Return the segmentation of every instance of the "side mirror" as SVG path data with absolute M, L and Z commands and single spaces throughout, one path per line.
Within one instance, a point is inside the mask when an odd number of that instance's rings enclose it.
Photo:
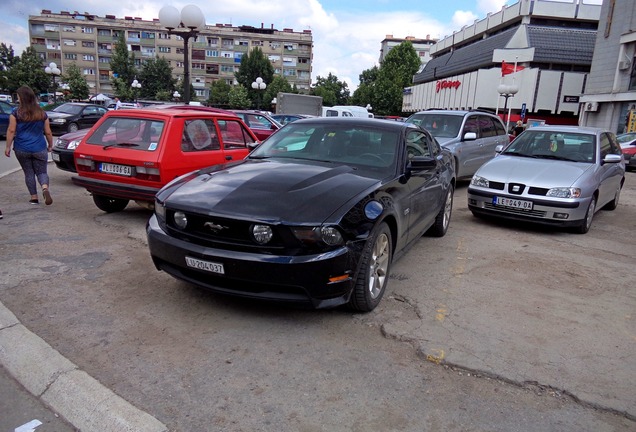
M 415 156 L 410 159 L 409 163 L 409 167 L 414 171 L 425 170 L 433 168 L 437 166 L 436 161 L 434 158 L 423 156 Z
M 495 147 L 495 154 L 498 155 L 503 151 L 504 147 L 504 146 L 500 144 Z
M 608 155 L 607 154 L 603 160 L 603 163 L 620 163 L 623 159 L 623 155 L 609 154 Z
M 469 141 L 476 140 L 477 138 L 477 134 L 474 132 L 466 132 L 463 137 L 463 141 Z

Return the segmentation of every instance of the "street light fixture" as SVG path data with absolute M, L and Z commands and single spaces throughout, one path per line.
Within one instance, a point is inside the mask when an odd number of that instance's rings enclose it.
M 56 62 L 52 62 L 46 67 L 45 68 L 45 73 L 52 76 L 53 82 L 53 99 L 54 105 L 56 102 L 56 82 L 55 80 L 56 76 L 60 76 L 61 75 L 61 71 L 57 66 Z
M 515 84 L 507 85 L 509 84 L 501 84 L 496 88 L 501 97 L 504 97 L 505 101 L 504 106 L 504 114 L 506 117 L 506 132 L 509 133 L 509 124 L 510 112 L 506 113 L 508 106 L 508 99 L 518 93 L 519 89 Z
M 205 26 L 205 18 L 200 8 L 194 5 L 187 5 L 180 12 L 175 6 L 165 6 L 159 10 L 159 22 L 168 30 L 168 34 L 174 34 L 183 38 L 184 44 L 184 84 L 183 89 L 184 93 L 183 98 L 185 103 L 189 105 L 190 99 L 190 77 L 189 48 L 188 43 L 190 38 L 196 37 Z
M 251 85 L 252 88 L 258 91 L 265 90 L 267 86 L 267 84 L 265 83 L 261 77 L 257 77 L 256 79 Z M 260 103 L 261 95 L 259 92 L 257 99 L 257 110 L 260 110 Z
M 135 97 L 135 103 L 137 103 L 138 94 L 137 96 L 138 88 L 139 90 L 142 86 L 142 84 L 136 79 L 135 78 L 131 84 L 131 86 L 133 90 L 133 94 Z
M 181 96 L 181 94 L 177 91 L 175 90 L 172 96 L 173 96 L 173 97 L 177 102 Z

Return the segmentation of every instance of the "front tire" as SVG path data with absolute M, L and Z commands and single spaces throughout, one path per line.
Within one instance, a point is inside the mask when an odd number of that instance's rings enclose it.
M 366 245 L 361 258 L 360 268 L 349 304 L 350 308 L 358 311 L 367 312 L 372 311 L 380 302 L 384 294 L 388 281 L 389 273 L 393 252 L 392 237 L 391 232 L 387 224 L 383 222 L 374 230 Z
M 585 216 L 578 227 L 576 227 L 576 232 L 580 234 L 586 234 L 589 230 L 591 226 L 596 207 L 596 198 L 594 195 L 589 205 Z
M 453 200 L 454 194 L 454 186 L 451 184 L 448 189 L 446 197 L 443 205 L 436 217 L 434 224 L 429 229 L 427 233 L 428 235 L 436 237 L 443 237 L 446 233 L 448 229 L 450 222 L 452 211 Z
M 79 126 L 75 123 L 70 123 L 67 128 L 67 132 L 70 133 L 75 132 L 79 130 Z
M 96 206 L 101 210 L 108 213 L 118 212 L 123 210 L 128 204 L 129 200 L 123 199 L 113 198 L 101 195 L 93 194 L 93 200 Z

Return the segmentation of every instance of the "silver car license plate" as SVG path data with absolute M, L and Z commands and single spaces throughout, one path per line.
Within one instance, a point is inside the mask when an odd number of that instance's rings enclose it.
M 224 269 L 223 264 L 201 260 L 194 258 L 185 256 L 187 266 L 193 268 L 219 274 L 224 274 Z
M 514 199 L 503 197 L 494 196 L 493 199 L 493 204 L 495 205 L 508 207 L 525 210 L 533 210 L 533 202 L 531 201 Z

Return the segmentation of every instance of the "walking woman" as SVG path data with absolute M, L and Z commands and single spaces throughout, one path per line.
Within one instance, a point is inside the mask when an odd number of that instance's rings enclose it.
M 39 105 L 32 89 L 27 86 L 22 86 L 17 91 L 19 106 L 13 110 L 9 118 L 9 124 L 6 136 L 6 144 L 5 155 L 9 158 L 12 144 L 14 152 L 24 172 L 26 185 L 31 196 L 30 204 L 39 204 L 36 180 L 40 183 L 46 206 L 53 202 L 49 189 L 49 178 L 47 173 L 48 155 L 53 146 L 53 138 L 47 114 Z

